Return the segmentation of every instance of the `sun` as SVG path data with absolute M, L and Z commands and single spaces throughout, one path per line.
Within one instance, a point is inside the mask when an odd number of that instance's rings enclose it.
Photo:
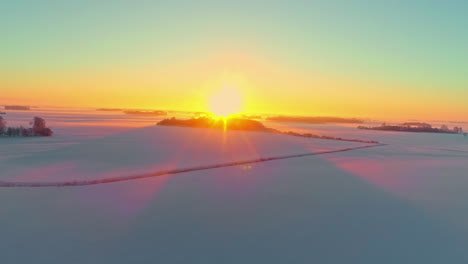
M 243 102 L 242 97 L 239 91 L 232 87 L 227 86 L 213 94 L 210 98 L 210 111 L 214 113 L 217 117 L 227 117 L 231 115 L 239 113 L 241 111 Z

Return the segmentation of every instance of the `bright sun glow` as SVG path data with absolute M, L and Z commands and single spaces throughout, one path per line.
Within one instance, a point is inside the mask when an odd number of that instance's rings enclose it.
M 242 98 L 240 93 L 235 88 L 229 87 L 225 87 L 217 92 L 210 98 L 210 110 L 217 116 L 226 117 L 230 115 L 235 114 L 240 112 L 242 107 Z

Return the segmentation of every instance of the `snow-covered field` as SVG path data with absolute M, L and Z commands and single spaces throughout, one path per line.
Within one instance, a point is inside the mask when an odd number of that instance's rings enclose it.
M 76 110 L 51 109 L 46 111 L 10 112 L 4 116 L 11 124 L 27 124 L 34 114 L 44 117 L 56 134 L 49 138 L 0 138 L 0 182 L 66 182 L 124 177 L 164 171 L 310 153 L 315 155 L 151 177 L 142 179 L 85 186 L 55 187 L 0 187 L 1 210 L 0 215 L 0 243 L 1 263 L 468 263 L 468 140 L 459 135 L 419 134 L 359 130 L 351 126 L 275 124 L 268 125 L 332 136 L 376 140 L 389 145 L 350 150 L 370 144 L 313 139 L 257 132 L 228 131 L 154 126 L 156 118 L 126 116 L 119 113 Z M 349 150 L 345 152 L 323 153 L 340 150 Z

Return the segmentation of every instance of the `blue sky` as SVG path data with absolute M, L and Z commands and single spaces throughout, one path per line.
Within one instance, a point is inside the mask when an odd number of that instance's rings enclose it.
M 419 93 L 427 93 L 456 104 L 461 104 L 461 96 L 467 97 L 468 55 L 468 2 L 464 1 L 291 1 L 74 1 L 26 1 L 18 0 L 0 2 L 1 17 L 0 31 L 3 36 L 0 46 L 0 68 L 4 72 L 2 79 L 8 80 L 9 75 L 37 75 L 43 72 L 68 72 L 124 66 L 142 67 L 149 64 L 162 66 L 177 61 L 199 60 L 209 55 L 226 50 L 235 50 L 258 54 L 271 60 L 291 67 L 294 71 L 317 72 L 327 75 L 386 83 L 390 86 L 410 88 Z M 390 89 L 381 92 L 391 93 Z

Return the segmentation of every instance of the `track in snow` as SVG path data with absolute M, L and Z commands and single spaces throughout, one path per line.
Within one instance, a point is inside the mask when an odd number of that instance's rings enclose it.
M 81 180 L 57 182 L 14 182 L 0 181 L 0 187 L 56 187 L 79 186 L 93 185 L 141 179 L 166 175 L 183 173 L 187 172 L 205 170 L 243 165 L 248 164 L 265 162 L 277 160 L 295 158 L 309 156 L 328 154 L 355 150 L 388 145 L 386 144 L 375 144 L 373 145 L 369 145 L 358 147 L 337 150 L 318 152 L 314 152 L 299 154 L 255 159 L 251 160 L 210 165 L 181 169 L 162 171 L 136 175 L 109 178 L 92 180 Z

